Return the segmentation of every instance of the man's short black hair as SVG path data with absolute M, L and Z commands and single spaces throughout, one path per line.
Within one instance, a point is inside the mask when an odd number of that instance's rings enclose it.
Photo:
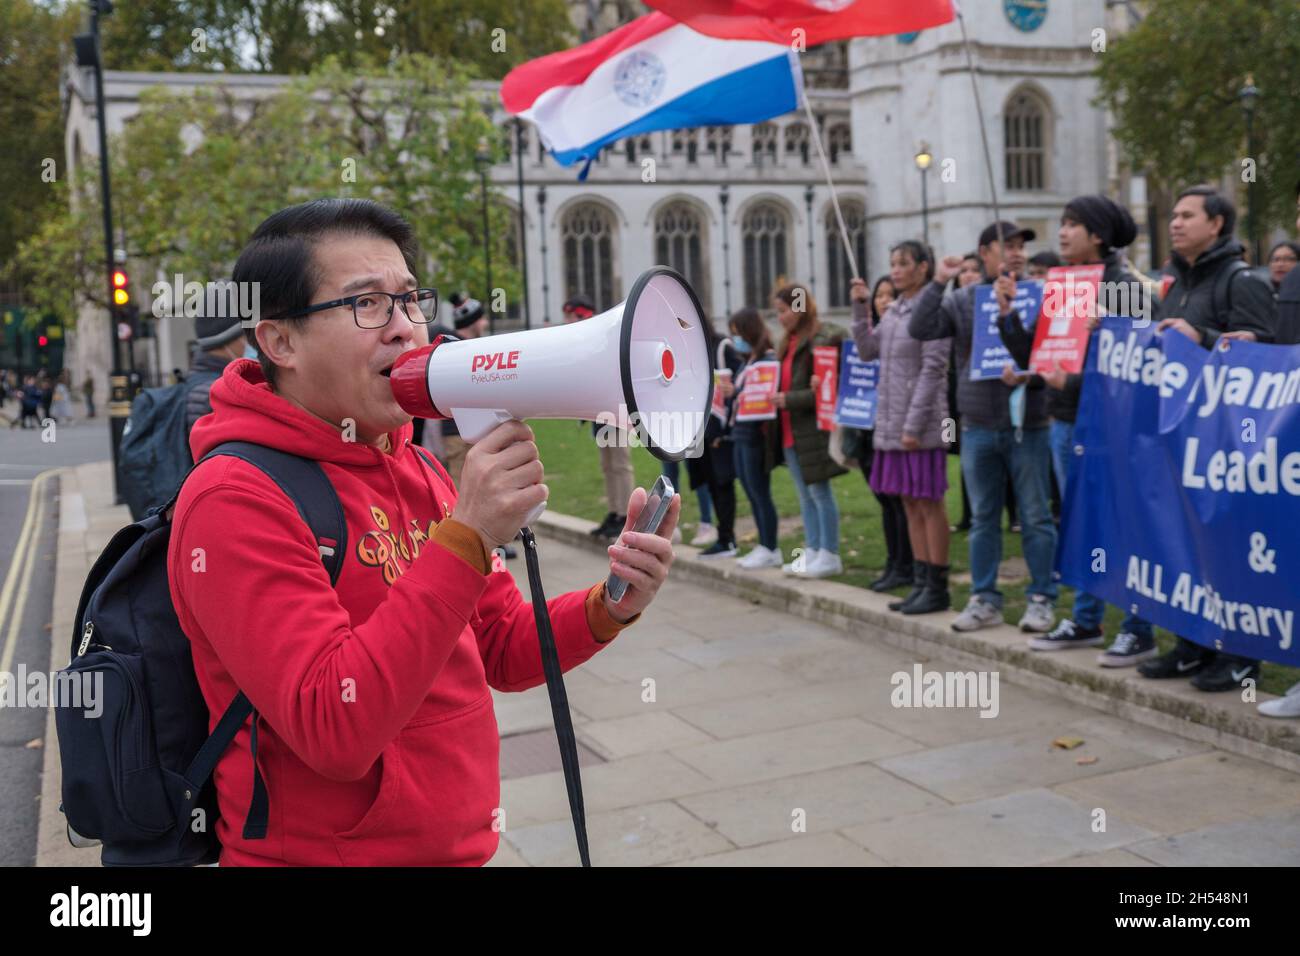
M 1234 203 L 1211 185 L 1196 185 L 1183 190 L 1176 198 L 1176 202 L 1188 196 L 1202 196 L 1205 211 L 1208 218 L 1223 217 L 1223 223 L 1219 232 L 1219 238 L 1229 237 L 1233 235 L 1237 217 L 1237 211 Z
M 412 227 L 402 216 L 389 207 L 368 199 L 323 198 L 288 207 L 271 215 L 258 226 L 238 258 L 232 277 L 234 283 L 258 282 L 260 312 L 268 316 L 307 307 L 324 279 L 317 270 L 312 253 L 313 246 L 324 237 L 332 235 L 366 235 L 389 239 L 396 244 L 413 275 L 417 273 L 418 247 Z M 275 386 L 276 367 L 259 349 L 259 361 L 267 382 Z M 250 344 L 257 346 L 253 327 L 244 331 Z M 300 324 L 309 320 L 304 318 L 283 320 L 293 324 Z

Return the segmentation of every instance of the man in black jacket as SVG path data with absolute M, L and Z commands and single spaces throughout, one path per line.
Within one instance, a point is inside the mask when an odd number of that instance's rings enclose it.
M 961 463 L 972 506 L 972 525 L 968 539 L 972 580 L 970 601 L 951 627 L 962 632 L 1002 624 L 1002 594 L 997 588 L 997 574 L 1002 552 L 1000 518 L 1008 474 L 1014 487 L 1023 531 L 1023 551 L 1030 573 L 1027 608 L 1019 624 L 1022 630 L 1041 633 L 1052 631 L 1055 621 L 1053 605 L 1059 589 L 1051 576 L 1057 535 L 1050 511 L 1050 459 L 1044 389 L 1039 384 L 1013 387 L 1000 380 L 971 381 L 970 375 L 976 284 L 945 294 L 945 285 L 961 268 L 960 256 L 949 256 L 937 264 L 933 281 L 918 294 L 907 331 L 913 338 L 924 341 L 952 337 L 958 370 L 957 402 L 961 420 Z M 1007 292 L 1014 297 L 1014 281 L 1025 269 L 1024 243 L 1036 234 L 1009 221 L 989 225 L 980 235 L 978 252 L 987 284 L 997 279 L 998 297 L 1005 312 Z
M 1207 185 L 1184 190 L 1175 204 L 1170 229 L 1174 282 L 1165 296 L 1158 330 L 1175 330 L 1208 349 L 1221 338 L 1272 342 L 1277 322 L 1277 309 L 1270 286 L 1253 275 L 1241 257 L 1245 247 L 1232 236 L 1237 213 L 1231 201 Z M 1248 678 L 1258 681 L 1261 672 L 1258 661 L 1214 651 L 1179 637 L 1170 652 L 1138 665 L 1139 673 L 1148 678 L 1192 677 L 1191 684 L 1202 691 L 1225 691 L 1237 688 Z

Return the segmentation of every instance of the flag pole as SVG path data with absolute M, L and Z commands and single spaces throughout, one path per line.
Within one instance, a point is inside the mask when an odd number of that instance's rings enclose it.
M 799 71 L 802 102 L 810 125 L 812 138 L 828 185 L 841 239 L 853 276 L 859 276 L 858 265 L 849 239 L 827 157 L 822 142 L 817 123 L 811 108 L 806 86 L 802 81 L 802 70 L 800 65 Z M 810 232 L 814 225 L 810 222 L 809 226 Z
M 963 14 L 958 0 L 953 0 L 953 7 L 961 31 L 969 75 L 972 87 L 986 166 L 994 215 L 995 229 L 1002 255 L 1005 256 L 1001 224 L 1002 218 L 1000 211 L 992 157 L 988 139 L 982 104 L 976 79 L 972 53 Z

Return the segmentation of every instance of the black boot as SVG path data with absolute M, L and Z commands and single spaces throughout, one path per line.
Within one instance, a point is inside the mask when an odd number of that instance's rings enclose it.
M 948 578 L 950 566 L 944 565 L 929 564 L 926 587 L 917 599 L 899 609 L 905 614 L 921 614 L 950 609 L 951 599 L 948 587 Z
M 914 579 L 914 570 L 910 562 L 905 565 L 903 563 L 889 560 L 881 577 L 869 585 L 870 589 L 877 592 L 884 592 L 911 583 Z
M 891 556 L 887 561 L 881 575 L 871 582 L 868 586 L 870 590 L 879 592 L 887 589 L 882 586 L 885 582 L 893 579 L 895 575 L 895 561 Z
M 924 591 L 928 577 L 928 570 L 929 566 L 925 561 L 913 560 L 913 588 L 904 599 L 888 603 L 889 610 L 899 611 L 917 600 Z

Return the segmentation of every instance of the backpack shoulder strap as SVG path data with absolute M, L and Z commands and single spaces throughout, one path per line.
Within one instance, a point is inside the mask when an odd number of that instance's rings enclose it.
M 1216 316 L 1225 316 L 1232 311 L 1232 285 L 1236 277 L 1250 267 L 1242 260 L 1238 259 L 1230 263 L 1229 267 L 1220 273 L 1213 290 L 1213 306 Z
M 346 526 L 339 497 L 318 462 L 250 442 L 226 442 L 212 449 L 194 467 L 212 457 L 231 456 L 248 462 L 267 474 L 288 496 L 318 542 L 318 549 L 332 586 L 336 585 L 346 551 Z M 247 719 L 252 716 L 250 743 L 254 770 L 253 794 L 243 830 L 244 839 L 263 839 L 268 827 L 269 803 L 265 784 L 257 764 L 257 713 L 245 693 L 239 691 L 187 769 L 186 779 L 195 794 L 205 786 L 217 763 Z
M 318 462 L 250 442 L 233 441 L 218 445 L 199 461 L 218 456 L 232 456 L 248 462 L 267 474 L 289 497 L 316 539 L 322 561 L 329 575 L 332 586 L 336 584 L 341 571 L 347 543 L 347 531 L 341 504 L 333 487 Z

